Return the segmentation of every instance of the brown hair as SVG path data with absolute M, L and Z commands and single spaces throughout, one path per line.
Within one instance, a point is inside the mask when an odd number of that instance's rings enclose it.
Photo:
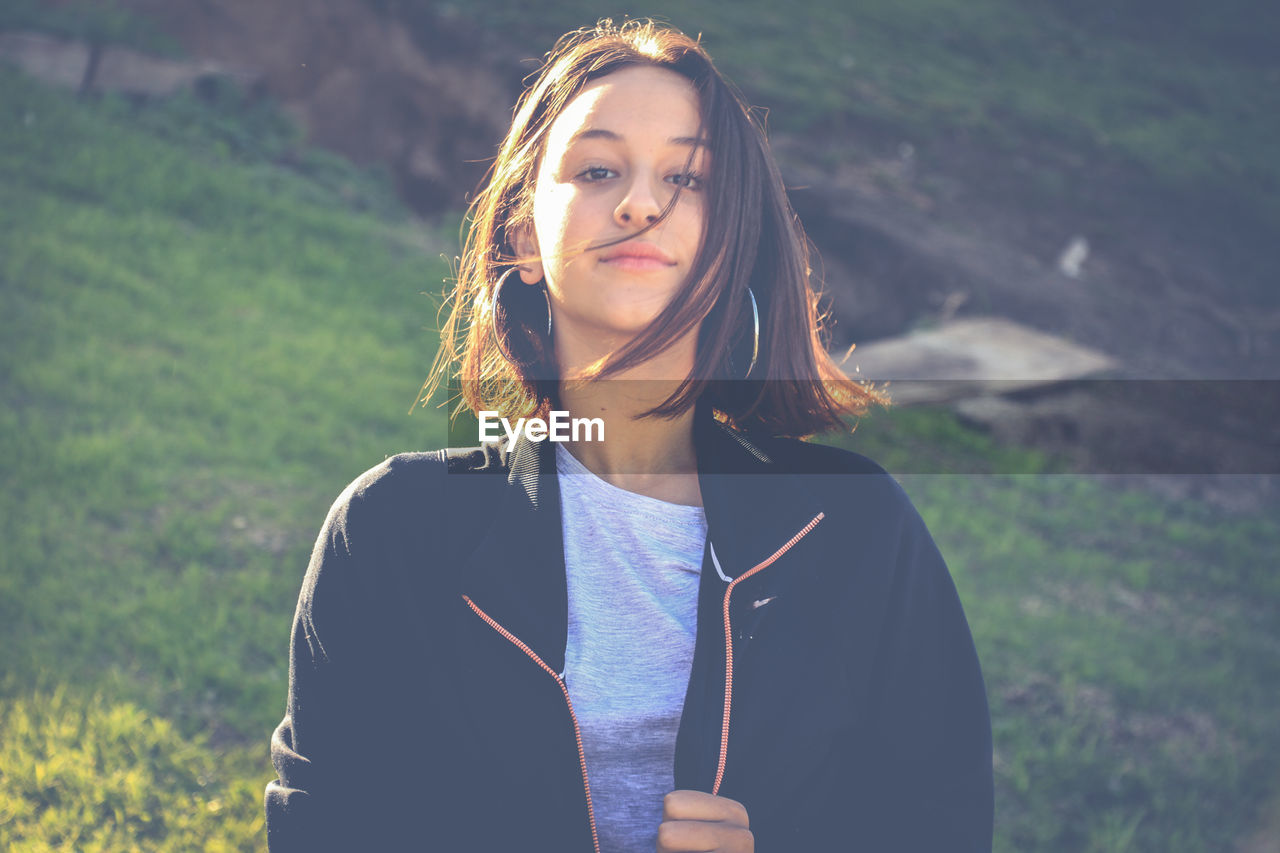
M 738 91 L 719 73 L 699 42 L 670 27 L 641 19 L 617 25 L 605 20 L 561 37 L 517 105 L 510 129 L 471 207 L 451 313 L 442 328 L 442 344 L 423 395 L 424 402 L 456 362 L 463 402 L 473 410 L 495 410 L 511 416 L 546 415 L 557 395 L 558 379 L 551 343 L 545 337 L 546 309 L 540 289 L 514 285 L 502 289 L 500 305 L 493 297 L 501 275 L 528 258 L 517 257 L 512 235 L 531 224 L 534 183 L 549 128 L 570 101 L 591 81 L 627 66 L 646 65 L 673 70 L 689 80 L 699 96 L 702 136 L 709 140 L 710 169 L 705 178 L 705 234 L 687 282 L 647 328 L 589 372 L 589 379 L 604 378 L 644 362 L 701 323 L 692 373 L 665 402 L 644 414 L 677 417 L 703 398 L 731 424 L 776 435 L 806 435 L 842 426 L 842 416 L 863 414 L 870 404 L 889 402 L 881 390 L 848 379 L 825 351 L 816 294 L 810 285 L 809 244 L 790 206 L 763 129 Z M 759 356 L 748 382 L 740 379 L 751 357 L 753 321 L 747 286 L 754 292 L 760 315 Z M 667 216 L 678 199 L 679 187 L 658 219 Z M 500 348 L 493 332 L 495 320 L 505 340 Z

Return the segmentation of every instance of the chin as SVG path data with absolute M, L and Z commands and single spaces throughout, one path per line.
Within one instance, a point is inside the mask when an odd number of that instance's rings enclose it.
M 632 318 L 620 318 L 610 324 L 602 331 L 604 335 L 617 338 L 620 345 L 642 334 L 652 323 L 657 315 L 646 315 Z
M 651 305 L 617 305 L 606 307 L 597 320 L 596 324 L 603 335 L 630 338 L 640 334 L 651 325 L 660 313 L 660 309 L 656 309 Z

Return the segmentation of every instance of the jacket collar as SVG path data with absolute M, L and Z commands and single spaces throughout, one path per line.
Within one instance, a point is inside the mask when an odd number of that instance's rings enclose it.
M 708 538 L 714 546 L 720 567 L 726 576 L 732 578 L 744 573 L 774 553 L 822 510 L 816 496 L 803 486 L 803 478 L 779 475 L 789 473 L 775 457 L 771 447 L 773 441 L 748 437 L 715 419 L 708 408 L 700 405 L 694 431 L 700 485 L 708 526 Z
M 530 646 L 552 668 L 562 673 L 567 632 L 567 593 L 554 443 L 532 442 L 522 435 L 510 454 L 498 451 L 498 470 L 507 470 L 506 485 L 493 508 L 493 520 L 470 556 L 463 591 L 498 622 Z M 776 476 L 787 473 L 770 451 L 771 441 L 752 439 L 714 419 L 710 407 L 700 402 L 694 416 L 694 441 L 708 534 L 723 572 L 731 578 L 744 573 L 773 554 L 822 510 L 817 498 L 796 477 Z

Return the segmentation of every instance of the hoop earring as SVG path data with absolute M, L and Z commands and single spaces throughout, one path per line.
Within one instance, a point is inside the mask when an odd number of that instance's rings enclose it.
M 507 361 L 513 364 L 522 364 L 511 353 L 505 342 L 504 336 L 498 328 L 498 315 L 501 305 L 500 301 L 502 290 L 508 279 L 519 268 L 512 266 L 500 277 L 495 286 L 493 296 L 490 305 L 490 330 L 496 348 Z M 552 339 L 552 317 L 551 306 L 546 286 L 544 282 L 540 288 L 546 302 L 547 316 L 547 339 L 549 343 Z
M 757 303 L 753 292 L 749 286 L 747 288 L 751 306 L 753 325 L 753 331 L 752 354 L 748 368 L 743 378 L 749 378 L 757 362 L 759 350 L 760 328 L 760 321 Z

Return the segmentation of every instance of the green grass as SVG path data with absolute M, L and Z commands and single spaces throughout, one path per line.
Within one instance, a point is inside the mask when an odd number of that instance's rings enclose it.
M 886 408 L 873 407 L 856 422 L 849 433 L 832 433 L 818 437 L 820 442 L 859 452 L 870 457 L 894 474 L 1059 474 L 1071 471 L 1067 462 L 1038 451 L 1002 445 L 987 435 L 969 428 L 947 407 L 922 406 L 902 408 L 892 405 Z M 892 397 L 893 387 L 879 386 Z
M 383 181 L 297 146 L 250 113 L 231 95 L 214 107 L 183 100 L 140 112 L 119 101 L 83 103 L 3 71 L 0 83 L 0 459 L 4 496 L 0 557 L 0 695 L 38 714 L 46 694 L 74 684 L 68 703 L 99 695 L 108 708 L 137 707 L 188 736 L 208 736 L 232 762 L 208 753 L 215 768 L 246 767 L 241 749 L 252 750 L 255 788 L 265 781 L 265 734 L 281 714 L 289 618 L 315 530 L 333 496 L 357 473 L 390 453 L 438 442 L 445 425 L 433 411 L 406 416 L 429 362 L 444 263 L 428 253 Z
M 446 422 L 436 409 L 405 415 L 432 357 L 435 310 L 446 265 L 420 244 L 449 241 L 407 222 L 381 179 L 306 149 L 274 111 L 228 92 L 212 104 L 186 100 L 139 109 L 117 101 L 83 101 L 0 72 L 0 581 L 0 847 L 16 850 L 262 849 L 260 790 L 270 776 L 265 743 L 284 706 L 289 620 L 313 536 L 330 501 L 353 476 L 391 452 L 440 445 Z M 1056 473 L 1055 461 L 993 445 L 940 411 L 871 415 L 847 443 L 900 470 L 965 470 L 983 474 L 902 477 L 954 571 L 982 657 L 992 704 L 997 760 L 997 848 L 1012 851 L 1228 849 L 1268 793 L 1280 748 L 1273 710 L 1280 704 L 1280 585 L 1273 571 L 1280 533 L 1268 518 L 1225 515 Z
M 1280 700 L 1280 639 L 1276 632 L 1280 587 L 1272 565 L 1280 543 L 1280 531 L 1264 517 L 1229 519 L 1194 503 L 1179 504 L 1109 488 L 1081 477 L 1061 475 L 966 477 L 941 475 L 905 478 L 957 579 L 984 663 L 995 730 L 1000 850 L 1227 850 L 1248 825 L 1273 776 L 1280 737 L 1272 711 Z
M 13 853 L 58 849 L 103 853 L 134 849 L 225 851 L 260 847 L 264 820 L 256 813 L 261 797 L 251 751 L 241 754 L 234 780 L 228 770 L 236 764 L 228 754 L 215 755 L 203 738 L 185 738 L 173 724 L 127 703 L 109 704 L 98 697 L 86 698 L 61 689 L 51 694 L 7 702 L 0 728 L 0 825 L 0 844 Z

